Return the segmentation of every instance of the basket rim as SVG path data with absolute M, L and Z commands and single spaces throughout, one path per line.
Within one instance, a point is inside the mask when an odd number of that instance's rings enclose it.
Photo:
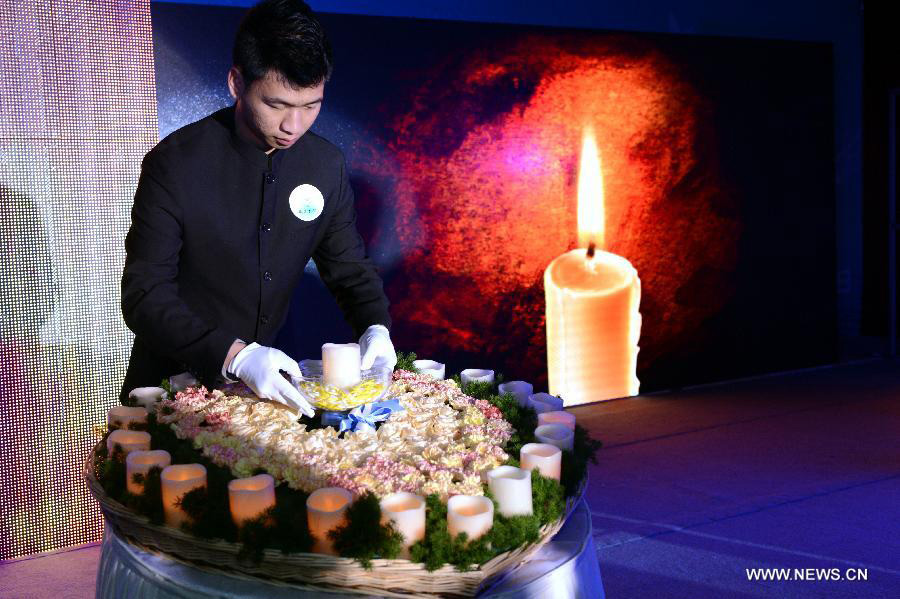
M 541 527 L 539 540 L 497 555 L 486 562 L 460 572 L 451 563 L 429 572 L 423 563 L 402 559 L 375 558 L 371 560 L 372 571 L 398 568 L 431 578 L 451 575 L 455 578 L 477 581 L 479 590 L 496 581 L 499 576 L 506 575 L 523 563 L 552 538 L 564 524 L 583 496 L 587 481 L 587 475 L 581 482 L 578 492 L 566 500 L 566 510 L 560 518 Z M 242 545 L 222 539 L 204 539 L 172 527 L 152 523 L 149 518 L 130 509 L 108 496 L 94 473 L 93 467 L 97 451 L 103 443 L 102 438 L 92 449 L 84 463 L 83 475 L 90 491 L 99 504 L 109 526 L 113 526 L 122 538 L 139 546 L 161 551 L 181 561 L 197 564 L 195 560 L 153 547 L 123 530 L 116 520 L 123 519 L 147 529 L 152 533 L 202 550 L 224 552 L 234 556 L 239 554 Z M 362 566 L 353 558 L 306 552 L 294 552 L 286 554 L 275 548 L 264 548 L 262 562 L 289 564 L 296 561 L 313 562 L 324 567 L 335 569 L 345 568 L 354 571 L 363 571 Z M 241 573 L 262 580 L 280 580 L 276 577 Z M 233 573 L 232 568 L 219 568 L 204 561 L 202 566 Z M 353 587 L 337 586 L 349 590 Z

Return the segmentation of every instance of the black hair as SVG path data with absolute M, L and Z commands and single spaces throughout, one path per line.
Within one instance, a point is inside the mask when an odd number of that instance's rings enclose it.
M 270 71 L 274 71 L 295 87 L 313 87 L 329 79 L 332 71 L 332 51 L 323 28 L 308 5 L 300 0 L 264 0 L 250 9 L 241 21 L 233 46 L 233 63 L 240 71 L 246 86 L 263 77 Z

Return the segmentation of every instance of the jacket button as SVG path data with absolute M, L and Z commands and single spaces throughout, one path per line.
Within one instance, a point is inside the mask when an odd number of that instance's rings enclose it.
M 269 319 L 268 316 L 264 315 L 261 315 L 259 321 L 260 319 L 260 323 L 264 325 L 268 323 Z
M 277 177 L 273 174 L 266 174 L 265 177 L 265 182 L 268 184 L 272 184 L 276 182 L 277 181 Z
M 265 271 L 263 275 L 264 280 L 267 281 L 272 281 L 272 273 L 269 271 Z
M 268 223 L 263 223 L 261 226 L 262 233 L 263 232 L 267 233 L 271 231 L 271 225 Z

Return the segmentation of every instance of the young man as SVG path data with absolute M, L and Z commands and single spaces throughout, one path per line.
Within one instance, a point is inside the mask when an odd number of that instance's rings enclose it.
M 285 319 L 293 291 L 310 257 L 360 339 L 364 369 L 376 361 L 392 368 L 397 361 L 388 331 L 391 322 L 382 283 L 357 232 L 353 197 L 343 156 L 336 147 L 308 130 L 319 114 L 331 68 L 331 51 L 322 28 L 307 5 L 300 1 L 267 0 L 250 9 L 238 31 L 227 85 L 236 103 L 168 136 L 145 156 L 126 243 L 127 256 L 122 281 L 122 308 L 125 321 L 136 336 L 122 393 L 139 386 L 156 385 L 164 377 L 189 369 L 208 385 L 220 377 L 241 379 L 261 397 L 277 400 L 312 415 L 312 409 L 280 373 L 299 374 L 297 363 L 281 351 L 270 347 Z

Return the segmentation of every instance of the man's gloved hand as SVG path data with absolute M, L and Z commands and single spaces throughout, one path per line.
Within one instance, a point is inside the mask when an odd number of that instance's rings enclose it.
M 371 369 L 377 360 L 379 366 L 383 366 L 392 370 L 397 362 L 397 358 L 394 347 L 391 341 L 388 329 L 382 325 L 371 325 L 360 338 L 359 342 L 360 350 L 362 355 L 361 364 L 361 369 L 366 370 Z
M 273 348 L 262 346 L 255 342 L 248 345 L 233 358 L 228 370 L 237 376 L 261 398 L 272 399 L 294 408 L 311 417 L 314 415 L 314 409 L 301 395 L 297 389 L 280 374 L 281 369 L 292 376 L 301 377 L 301 372 L 297 363 L 282 351 Z

